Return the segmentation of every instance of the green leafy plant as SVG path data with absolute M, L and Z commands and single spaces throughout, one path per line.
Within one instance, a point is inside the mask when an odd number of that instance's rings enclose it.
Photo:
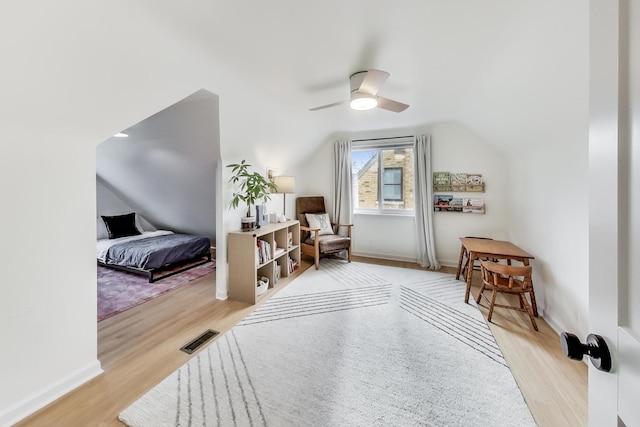
M 250 216 L 250 207 L 260 201 L 264 203 L 270 199 L 269 191 L 277 192 L 277 187 L 274 183 L 267 179 L 257 172 L 249 172 L 248 168 L 252 166 L 243 160 L 238 164 L 230 164 L 226 166 L 232 169 L 233 175 L 229 181 L 237 186 L 237 191 L 233 193 L 229 208 L 237 208 L 242 201 L 247 204 L 247 216 Z

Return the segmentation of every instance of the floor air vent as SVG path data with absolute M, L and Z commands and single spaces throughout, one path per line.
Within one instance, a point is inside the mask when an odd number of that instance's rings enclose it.
M 220 333 L 213 330 L 208 330 L 202 334 L 198 337 L 184 346 L 179 350 L 181 350 L 189 354 L 193 353 L 208 341 Z

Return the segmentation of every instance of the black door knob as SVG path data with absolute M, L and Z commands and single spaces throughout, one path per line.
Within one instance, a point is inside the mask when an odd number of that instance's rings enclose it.
M 560 336 L 560 340 L 563 353 L 567 357 L 574 360 L 582 360 L 584 355 L 588 355 L 594 367 L 605 372 L 610 372 L 611 368 L 611 355 L 605 340 L 601 336 L 593 334 L 588 335 L 586 344 L 582 344 L 577 336 L 571 333 L 563 332 Z

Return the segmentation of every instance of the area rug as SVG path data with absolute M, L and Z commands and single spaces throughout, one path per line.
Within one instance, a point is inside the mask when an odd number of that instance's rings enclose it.
M 121 413 L 119 419 L 129 426 L 407 426 L 531 426 L 535 424 L 510 371 L 477 307 L 463 302 L 465 284 L 446 274 L 327 259 L 322 262 L 319 270 L 310 269 Z
M 133 274 L 99 266 L 97 271 L 98 303 L 98 322 L 169 292 L 184 286 L 191 282 L 215 271 L 215 259 L 213 261 L 193 268 L 181 273 L 161 279 L 151 284 L 145 276 Z

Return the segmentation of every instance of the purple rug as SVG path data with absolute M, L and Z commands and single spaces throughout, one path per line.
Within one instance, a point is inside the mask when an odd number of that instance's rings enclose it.
M 215 271 L 215 261 L 201 265 L 150 284 L 145 276 L 115 270 L 97 265 L 98 301 L 98 321 L 100 321 L 169 292 L 179 288 L 191 282 Z

